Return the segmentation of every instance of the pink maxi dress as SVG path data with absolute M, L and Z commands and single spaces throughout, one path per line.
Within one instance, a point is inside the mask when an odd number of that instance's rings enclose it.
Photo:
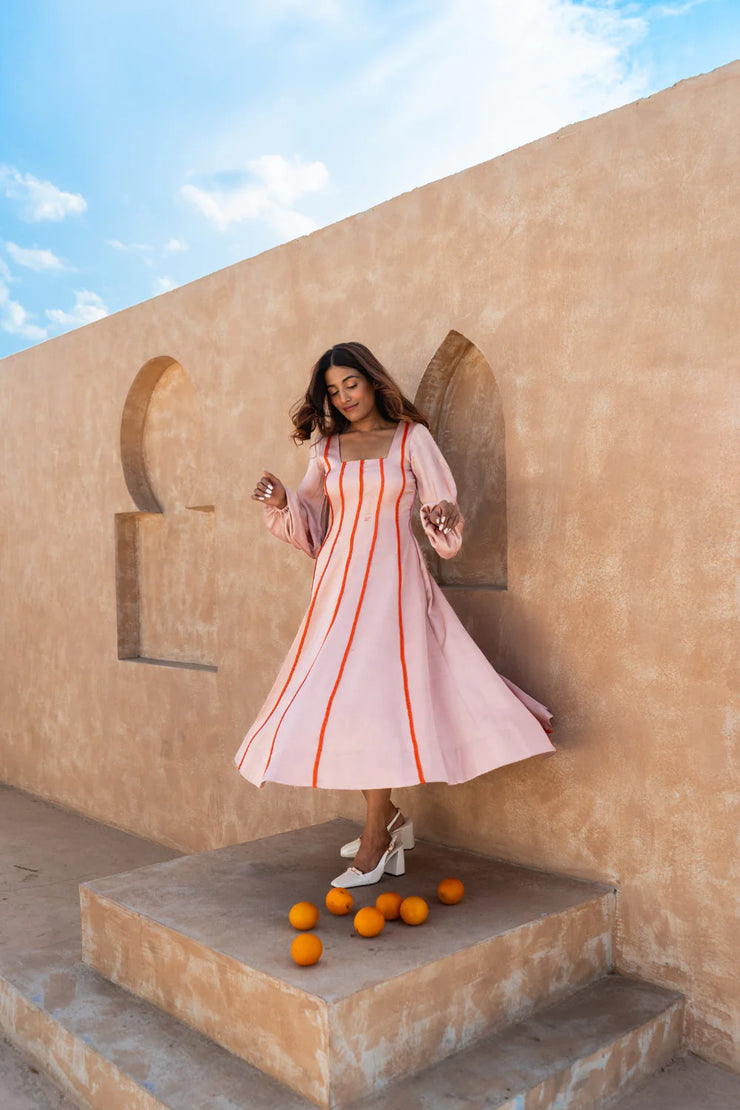
M 442 499 L 456 503 L 456 485 L 446 461 L 425 425 L 399 422 L 386 458 L 342 462 L 338 436 L 326 437 L 312 447 L 307 473 L 296 491 L 287 491 L 287 506 L 281 510 L 265 507 L 266 524 L 272 533 L 316 559 L 310 604 L 274 685 L 234 759 L 242 775 L 260 787 L 266 780 L 293 785 L 346 789 L 401 787 L 434 781 L 459 784 L 505 764 L 555 750 L 548 737 L 550 712 L 497 673 L 466 631 L 428 571 L 410 525 L 418 493 L 422 525 L 436 551 L 444 558 L 455 556 L 461 545 L 462 523 L 446 536 L 429 522 L 429 510 Z

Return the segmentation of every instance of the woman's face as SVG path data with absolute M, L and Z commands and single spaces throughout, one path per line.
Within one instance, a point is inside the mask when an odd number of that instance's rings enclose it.
M 353 423 L 368 417 L 377 411 L 374 388 L 365 376 L 358 371 L 345 367 L 331 365 L 325 374 L 325 382 L 331 403 L 346 419 Z

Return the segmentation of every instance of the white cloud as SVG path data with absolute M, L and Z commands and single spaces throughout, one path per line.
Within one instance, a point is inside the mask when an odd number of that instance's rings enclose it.
M 170 240 L 165 244 L 164 249 L 165 252 L 174 253 L 187 251 L 189 248 L 187 242 L 183 240 L 175 238 L 170 238 Z
M 179 194 L 221 230 L 226 230 L 230 225 L 248 220 L 259 220 L 265 222 L 282 236 L 288 239 L 315 230 L 317 225 L 313 220 L 295 210 L 294 205 L 303 194 L 324 190 L 328 181 L 328 171 L 322 162 L 304 163 L 296 159 L 291 163 L 279 155 L 265 155 L 249 162 L 249 168 L 260 183 L 250 182 L 227 188 L 209 190 L 192 185 L 184 185 Z
M 87 204 L 82 194 L 74 194 L 61 190 L 51 182 L 39 180 L 30 174 L 23 174 L 14 167 L 3 165 L 0 169 L 0 188 L 7 197 L 21 202 L 20 217 L 29 222 L 36 222 L 45 220 L 60 221 L 70 214 L 79 214 L 87 210 Z
M 178 283 L 167 276 L 162 276 L 155 279 L 154 286 L 153 286 L 155 295 L 167 292 L 173 289 L 177 288 Z
M 11 334 L 18 335 L 36 342 L 42 341 L 48 337 L 48 330 L 30 322 L 31 316 L 17 301 L 9 300 L 0 307 L 0 324 L 5 331 Z
M 6 243 L 7 252 L 17 264 L 36 271 L 62 270 L 67 268 L 64 262 L 50 251 L 45 249 L 31 248 L 23 248 L 10 241 Z
M 9 334 L 18 335 L 36 342 L 47 338 L 47 330 L 31 322 L 32 317 L 19 302 L 10 298 L 8 284 L 10 273 L 5 263 L 0 259 L 0 327 Z
M 47 309 L 45 313 L 48 319 L 65 328 L 74 328 L 94 322 L 107 316 L 109 311 L 99 295 L 86 290 L 76 291 L 76 302 L 70 313 L 60 309 Z
M 105 243 L 115 249 L 124 252 L 140 252 L 151 251 L 152 247 L 147 244 L 133 243 L 127 244 L 117 239 L 107 239 Z
M 324 164 L 318 161 L 311 163 L 302 163 L 296 159 L 292 165 L 280 155 L 264 155 L 250 162 L 250 168 L 258 178 L 262 179 L 268 192 L 281 205 L 292 206 L 302 193 L 319 191 L 325 188 L 328 181 L 328 172 Z
M 408 188 L 460 170 L 527 143 L 568 124 L 632 101 L 646 92 L 647 78 L 631 63 L 630 48 L 648 34 L 649 24 L 630 4 L 623 9 L 606 0 L 468 0 L 440 0 L 422 21 L 359 70 L 345 92 L 345 112 L 364 116 L 375 102 L 376 109 L 365 135 L 375 157 L 386 149 L 398 164 L 391 188 Z
M 233 151 L 247 149 L 296 149 L 297 133 L 331 169 L 331 190 L 311 204 L 310 215 L 325 224 L 410 189 L 482 162 L 576 122 L 626 104 L 651 92 L 648 73 L 634 59 L 647 56 L 635 49 L 650 33 L 649 10 L 629 0 L 428 0 L 427 4 L 408 0 L 384 23 L 369 3 L 353 5 L 353 17 L 321 30 L 327 45 L 316 46 L 322 64 L 325 52 L 352 60 L 352 65 L 323 71 L 314 85 L 307 86 L 299 64 L 295 81 L 283 88 L 296 104 L 290 122 L 286 122 L 282 100 L 266 101 L 258 113 L 232 112 L 209 138 L 195 163 L 198 167 L 227 165 Z M 180 195 L 222 231 L 247 220 L 262 220 L 286 237 L 315 229 L 300 199 L 286 203 L 280 198 L 290 164 L 275 155 L 275 166 L 252 163 L 262 171 L 259 178 L 189 175 Z M 669 6 L 688 0 L 664 0 Z

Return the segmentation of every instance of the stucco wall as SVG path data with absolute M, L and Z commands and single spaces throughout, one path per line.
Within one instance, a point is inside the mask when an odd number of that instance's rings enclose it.
M 16 356 L 0 365 L 3 636 L 0 778 L 123 827 L 194 851 L 357 810 L 354 797 L 268 787 L 259 792 L 239 778 L 231 758 L 271 682 L 308 598 L 311 565 L 265 533 L 249 492 L 264 465 L 295 483 L 307 457 L 289 443 L 287 413 L 318 353 L 339 339 L 361 339 L 374 349 L 412 395 L 438 345 L 453 328 L 474 342 L 496 375 L 505 420 L 508 518 L 508 589 L 449 595 L 496 667 L 550 705 L 556 715 L 557 757 L 518 764 L 457 788 L 423 787 L 403 799 L 425 835 L 541 867 L 618 882 L 620 888 L 619 967 L 684 990 L 690 999 L 689 1043 L 702 1056 L 740 1068 L 740 982 L 737 975 L 739 804 L 737 730 L 733 715 L 733 572 L 729 536 L 739 505 L 731 437 L 737 416 L 740 63 L 735 64 L 498 158 Z M 186 409 L 156 450 L 197 459 L 184 507 L 212 506 L 213 594 L 204 600 L 203 652 L 215 652 L 216 670 L 154 665 L 117 658 L 116 518 L 138 511 L 124 480 L 119 442 L 124 404 L 139 369 L 155 356 L 169 356 L 183 366 L 198 402 L 203 444 L 196 449 Z M 171 615 L 188 582 L 153 572 L 146 588 L 165 593 Z

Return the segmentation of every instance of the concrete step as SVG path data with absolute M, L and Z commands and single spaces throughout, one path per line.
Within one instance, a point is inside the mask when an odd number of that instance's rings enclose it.
M 679 1051 L 682 1039 L 684 1000 L 679 994 L 639 981 L 612 974 L 543 1009 L 427 1070 L 424 1074 L 403 1080 L 382 1095 L 362 1101 L 362 1110 L 441 1110 L 578 1110 L 595 1110 L 606 1107 L 665 1064 Z
M 80 963 L 78 882 L 163 861 L 173 854 L 163 848 L 8 789 L 0 790 L 0 1029 L 67 1092 L 67 1101 L 38 1075 L 39 1089 L 27 1086 L 27 1062 L 10 1057 L 21 1070 L 20 1078 L 5 1057 L 0 1058 L 0 1108 L 17 1110 L 12 1098 L 28 1096 L 34 1109 L 67 1105 L 71 1097 L 76 1106 L 107 1110 L 307 1110 L 310 1103 L 168 1015 L 107 981 Z M 499 1105 L 491 1099 L 535 1088 L 557 1064 L 558 1048 L 566 1061 L 598 1057 L 591 1035 L 600 1022 L 606 1045 L 620 1042 L 602 1023 L 615 1020 L 613 976 L 555 1005 L 574 1007 L 570 1024 L 563 1012 L 550 1011 L 549 1031 L 530 1026 L 532 1034 L 518 1058 L 511 1050 L 503 1060 L 495 1055 L 512 1030 L 487 1038 L 408 1080 L 370 1097 L 366 1105 L 391 1110 L 439 1110 L 464 1104 L 468 1110 Z M 673 1110 L 731 1106 L 739 1079 L 721 1072 L 722 1087 L 708 1092 L 714 1069 L 700 1062 L 702 1073 L 687 1085 L 683 1070 L 676 1081 L 676 1063 L 636 1092 L 640 1107 L 669 1106 Z M 578 1086 L 571 1084 L 565 1097 L 537 1101 L 537 1110 L 594 1107 L 578 1098 Z M 622 1010 L 638 1029 L 637 1059 L 646 1037 L 654 1039 L 637 1003 Z M 607 1059 L 587 1073 L 613 1072 Z M 629 983 L 626 990 L 650 991 L 654 988 Z M 662 1102 L 650 1102 L 651 1092 L 660 1087 Z M 592 1000 L 578 1018 L 579 999 Z M 692 1101 L 699 1081 L 703 1097 Z M 411 854 L 408 868 L 420 868 Z M 602 999 L 600 1013 L 594 1009 L 596 997 Z M 515 1082 L 516 1066 L 526 1073 Z M 530 1082 L 525 1081 L 529 1054 Z M 504 1076 L 503 1092 L 495 1087 Z M 545 1018 L 544 1010 L 530 1020 Z
M 333 918 L 323 907 L 330 880 L 342 869 L 337 847 L 358 831 L 350 822 L 336 821 L 255 842 L 169 861 L 80 885 L 84 961 L 112 981 L 174 1016 L 321 1107 L 345 1105 L 419 1071 L 609 972 L 612 966 L 611 942 L 616 893 L 608 887 L 522 868 L 469 853 L 421 843 L 409 856 L 407 876 L 356 891 L 356 907 L 371 904 L 384 888 L 423 896 L 431 906 L 430 919 L 418 929 L 391 922 L 374 941 L 356 937 L 349 918 Z M 325 947 L 322 962 L 307 970 L 292 963 L 288 949 L 295 934 L 286 917 L 291 904 L 306 898 L 323 910 L 317 931 Z M 456 907 L 442 907 L 434 896 L 439 879 L 454 874 L 466 884 L 466 898 Z
M 67 1100 L 58 1102 L 59 1110 L 72 1105 L 92 1110 L 310 1110 L 311 1104 L 279 1083 L 171 1017 L 104 979 L 80 962 L 72 963 L 67 956 L 54 967 L 45 952 L 36 964 L 28 959 L 22 969 L 0 975 L 0 1027 L 16 1047 L 22 1049 L 64 1092 Z
M 5 1040 L 0 1037 L 0 1107 L 4 1110 L 74 1110 L 75 1104 L 62 1093 L 34 1063 Z
M 39 1087 L 50 1108 L 75 1106 L 97 1110 L 310 1110 L 312 1103 L 166 1014 L 106 980 L 81 963 L 52 970 L 41 960 L 37 973 L 27 964 L 21 981 L 11 984 L 0 977 L 0 1011 L 6 1031 L 68 1094 L 57 1101 L 47 1085 Z M 608 1105 L 667 1062 L 680 1047 L 683 1003 L 677 994 L 612 974 L 421 1072 L 347 1106 L 346 1110 L 567 1110 L 593 1110 Z M 18 1110 L 46 1109 L 46 1101 L 18 1103 Z M 3 1110 L 16 1110 L 14 1103 L 0 1102 Z
M 711 1064 L 690 1053 L 683 1053 L 638 1086 L 635 1090 L 621 1098 L 615 1104 L 615 1110 L 736 1110 L 740 1105 L 740 1075 Z

